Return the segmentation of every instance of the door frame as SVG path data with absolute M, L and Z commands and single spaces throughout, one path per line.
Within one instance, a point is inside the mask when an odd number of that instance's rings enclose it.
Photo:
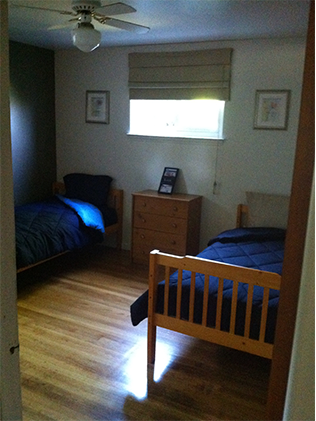
M 1 57 L 0 76 L 0 106 L 1 110 L 0 125 L 0 228 L 1 235 L 0 240 L 0 340 L 0 419 L 5 421 L 12 420 L 22 420 L 21 388 L 20 381 L 19 354 L 17 308 L 17 292 L 15 250 L 15 239 L 13 185 L 10 124 L 9 75 L 9 50 L 8 27 L 8 5 L 7 0 L 0 0 L 0 53 Z
M 267 420 L 282 420 L 284 410 L 292 352 L 294 334 L 301 280 L 306 236 L 314 169 L 315 141 L 315 3 L 311 0 L 307 38 L 300 115 L 290 202 L 288 225 L 285 246 L 285 251 L 276 330 L 268 393 Z

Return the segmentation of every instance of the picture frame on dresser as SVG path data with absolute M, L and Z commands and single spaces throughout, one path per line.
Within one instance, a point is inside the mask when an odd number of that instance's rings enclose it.
M 179 170 L 178 168 L 169 167 L 165 167 L 163 172 L 158 191 L 158 193 L 165 194 L 172 194 L 174 189 Z

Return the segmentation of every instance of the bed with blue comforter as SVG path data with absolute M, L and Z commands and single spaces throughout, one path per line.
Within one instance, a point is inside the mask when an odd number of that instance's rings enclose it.
M 93 175 L 81 173 L 72 173 L 65 175 L 63 183 L 54 183 L 53 189 L 56 194 L 48 199 L 43 201 L 15 207 L 16 257 L 17 270 L 21 271 L 65 252 L 83 248 L 103 241 L 105 234 L 117 233 L 118 245 L 120 249 L 122 228 L 122 208 L 123 194 L 122 190 L 110 189 L 112 177 L 105 175 Z M 63 195 L 59 193 L 63 191 Z
M 56 195 L 48 200 L 40 202 L 15 207 L 16 246 L 16 261 L 18 270 L 28 267 L 62 253 L 66 251 L 70 251 L 88 246 L 102 241 L 106 226 L 110 225 L 116 222 L 116 215 L 114 210 L 109 208 L 102 212 L 96 207 L 89 203 L 77 200 L 72 200 L 59 195 Z
M 238 274 L 238 282 L 234 282 L 233 277 L 223 279 L 223 287 L 219 303 L 219 276 L 211 276 L 207 273 L 208 284 L 207 313 L 204 323 L 206 328 L 212 328 L 219 344 L 231 343 L 234 335 L 241 344 L 232 347 L 243 350 L 244 342 L 246 313 L 249 313 L 247 340 L 252 347 L 256 348 L 255 342 L 262 336 L 261 341 L 267 344 L 273 344 L 279 296 L 279 290 L 270 287 L 264 298 L 266 302 L 263 306 L 264 286 L 259 285 L 261 274 L 270 273 L 281 275 L 284 250 L 285 230 L 276 228 L 238 228 L 226 231 L 210 240 L 206 249 L 197 256 L 191 260 L 195 272 L 200 260 L 205 267 L 205 260 L 225 264 L 215 268 L 216 274 L 223 266 L 224 274 L 238 272 L 239 267 L 248 268 L 254 271 L 246 272 L 245 282 L 239 282 L 243 280 L 242 275 Z M 190 259 L 184 260 L 175 257 L 156 253 L 161 262 L 151 264 L 151 277 L 154 277 L 157 266 L 166 260 L 166 265 L 177 269 L 168 279 L 168 308 L 164 310 L 165 302 L 165 281 L 159 282 L 157 286 L 153 285 L 149 293 L 152 297 L 153 310 L 148 323 L 152 326 L 159 326 L 171 328 L 174 324 L 178 332 L 187 333 L 186 329 L 194 335 L 195 330 L 200 332 L 203 318 L 203 305 L 205 285 L 205 277 L 204 272 L 195 274 L 195 280 L 194 293 L 191 288 L 191 279 L 192 271 L 186 269 L 191 264 Z M 135 327 L 148 316 L 148 290 L 131 305 L 131 317 L 132 323 Z M 249 287 L 248 278 L 248 272 L 251 276 L 252 300 L 251 310 L 247 310 L 248 291 Z M 262 312 L 267 313 L 265 322 L 266 326 L 264 334 L 260 333 Z M 190 324 L 190 294 L 194 294 L 194 310 Z M 178 289 L 179 270 L 181 273 L 181 290 Z M 178 290 L 181 295 L 181 306 L 178 302 Z M 202 334 L 196 336 L 203 338 L 209 334 Z M 232 304 L 234 294 L 236 298 L 236 304 Z M 220 322 L 215 322 L 220 312 Z M 188 321 L 188 328 L 184 328 L 184 323 Z M 232 320 L 232 307 L 235 313 Z M 275 284 L 279 285 L 279 278 Z M 269 286 L 274 285 L 269 281 Z M 220 311 L 216 308 L 220 305 Z M 260 352 L 252 352 L 260 355 Z M 177 314 L 177 304 L 179 309 Z

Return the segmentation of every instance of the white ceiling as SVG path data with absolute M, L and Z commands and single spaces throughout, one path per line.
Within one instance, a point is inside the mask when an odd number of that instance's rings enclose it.
M 288 37 L 305 36 L 308 22 L 309 0 L 122 0 L 127 4 L 135 8 L 137 12 L 112 17 L 150 27 L 150 31 L 145 34 L 137 34 L 93 22 L 96 29 L 102 31 L 101 47 L 129 45 L 204 41 L 217 40 L 259 38 L 266 37 Z M 71 32 L 72 26 L 63 29 L 53 30 L 47 30 L 50 26 L 66 23 L 70 17 L 55 12 L 13 7 L 13 5 L 23 5 L 71 11 L 71 0 L 9 0 L 9 35 L 11 40 L 51 49 L 75 48 L 72 45 Z M 115 0 L 102 0 L 102 5 L 115 3 Z

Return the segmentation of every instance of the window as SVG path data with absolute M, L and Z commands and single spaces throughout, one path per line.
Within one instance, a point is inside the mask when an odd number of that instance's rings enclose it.
M 231 58 L 233 49 L 226 48 L 222 49 L 208 49 L 188 51 L 150 52 L 134 52 L 129 54 L 129 78 L 128 82 L 130 105 L 130 134 L 153 136 L 222 139 L 223 133 L 223 121 L 225 101 L 230 100 Z
M 219 100 L 152 100 L 130 99 L 130 130 L 128 134 L 148 136 L 176 137 L 193 138 L 222 139 L 223 133 L 223 121 L 225 101 Z

